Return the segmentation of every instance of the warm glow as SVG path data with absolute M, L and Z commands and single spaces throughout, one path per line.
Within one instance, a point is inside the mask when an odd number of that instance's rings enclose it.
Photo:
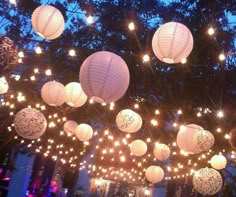
M 222 111 L 218 111 L 217 116 L 217 117 L 221 118 L 224 117 L 224 113 Z
M 42 50 L 39 46 L 35 48 L 36 55 L 37 54 L 41 54 L 42 52 Z
M 87 17 L 86 20 L 88 24 L 90 24 L 94 23 L 94 20 L 93 15 L 92 17 L 91 15 Z
M 74 49 L 70 49 L 72 50 L 69 50 L 69 56 L 73 56 L 72 57 L 76 55 L 76 53 Z
M 135 29 L 135 26 L 133 22 L 130 22 L 128 26 L 129 30 L 132 31 Z
M 226 58 L 224 54 L 220 54 L 219 56 L 219 60 L 222 61 L 224 61 Z
M 143 62 L 149 62 L 150 58 L 148 54 L 144 54 L 146 55 L 143 55 Z
M 211 27 L 210 27 L 207 32 L 208 32 L 208 33 L 211 37 L 215 32 L 215 30 Z

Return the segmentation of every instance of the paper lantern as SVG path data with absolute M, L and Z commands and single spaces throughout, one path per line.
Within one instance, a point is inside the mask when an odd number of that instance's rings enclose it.
M 75 121 L 69 120 L 65 122 L 63 128 L 65 132 L 69 135 L 73 135 L 75 132 L 76 128 L 78 125 Z
M 93 135 L 93 130 L 91 126 L 87 124 L 82 124 L 84 123 L 80 124 L 76 127 L 75 132 L 76 137 L 80 140 L 83 141 L 88 141 Z
M 162 168 L 158 166 L 150 165 L 152 166 L 149 166 L 146 170 L 145 175 L 148 181 L 150 181 L 152 183 L 157 183 L 161 181 L 164 177 L 164 172 Z
M 156 158 L 158 158 L 156 159 L 163 161 L 161 160 L 166 160 L 170 155 L 170 149 L 167 145 L 163 144 L 156 143 L 154 148 L 153 153 L 155 157 Z
M 47 124 L 47 122 L 45 116 L 39 111 L 35 109 L 31 108 L 24 108 L 17 113 L 14 119 L 14 126 L 17 133 L 22 137 L 28 139 L 36 139 L 43 135 L 46 130 Z
M 6 81 L 5 77 L 1 77 L 0 80 L 0 94 L 4 94 L 7 93 L 7 92 L 9 88 L 8 82 Z
M 230 135 L 229 142 L 233 149 L 234 147 L 236 150 L 236 128 L 235 128 L 230 131 Z
M 106 102 L 104 103 L 109 103 L 114 102 L 121 98 L 125 93 L 128 87 L 130 78 L 129 71 L 127 66 L 124 60 L 119 56 L 113 53 L 106 51 L 101 51 L 93 54 L 88 57 L 83 63 L 81 67 L 79 77 L 82 88 L 87 96 L 91 97 L 95 102 L 101 103 Z
M 142 120 L 141 116 L 132 110 L 128 109 L 124 109 L 119 112 L 116 117 L 116 124 L 118 128 L 122 131 L 126 132 L 131 133 L 137 132 L 142 126 Z
M 46 103 L 51 106 L 59 106 L 63 104 L 65 100 L 64 97 L 64 85 L 58 82 L 54 81 L 51 81 L 44 84 L 41 90 L 41 96 L 45 103 Z
M 143 156 L 147 151 L 147 146 L 145 142 L 141 140 L 134 140 L 130 145 L 130 151 L 136 156 Z
M 33 13 L 31 18 L 32 26 L 36 33 L 40 36 L 46 39 L 50 40 L 58 38 L 63 32 L 64 30 L 64 24 L 65 26 L 64 18 L 60 11 L 56 8 L 52 6 L 48 5 L 42 5 L 35 9 Z
M 214 145 L 215 139 L 213 135 L 213 134 L 208 131 L 204 130 L 201 130 L 195 133 L 197 134 L 194 135 L 193 142 L 194 144 L 197 148 L 199 152 L 203 151 L 207 151 Z
M 64 93 L 65 102 L 69 105 L 73 107 L 79 107 L 85 104 L 87 100 L 87 96 L 82 89 L 80 84 L 76 82 L 71 82 L 65 86 Z
M 155 33 L 152 40 L 152 46 L 154 53 L 157 57 L 160 60 L 166 63 L 171 64 L 178 63 L 182 60 L 188 57 L 188 56 L 192 50 L 193 46 L 193 38 L 191 33 L 189 29 L 184 25 L 180 23 L 174 22 L 169 22 L 159 27 Z
M 198 153 L 200 151 L 196 144 L 195 142 L 194 144 L 194 135 L 199 131 L 204 129 L 200 126 L 193 124 L 188 124 L 190 125 L 182 126 L 180 129 L 180 130 L 177 135 L 177 143 L 178 147 L 188 153 L 193 154 Z
M 224 169 L 226 167 L 227 163 L 227 162 L 226 158 L 222 155 L 214 155 L 211 159 L 211 166 L 216 169 L 219 170 Z
M 8 71 L 9 72 L 14 69 L 17 65 L 17 50 L 15 46 L 13 41 L 9 38 L 6 36 L 0 35 L 0 74 L 4 73 Z
M 211 195 L 215 194 L 220 191 L 220 190 L 222 186 L 222 178 L 219 172 L 212 168 L 203 168 L 197 171 L 196 171 L 193 177 L 193 185 L 196 191 L 200 193 L 205 196 L 207 195 Z

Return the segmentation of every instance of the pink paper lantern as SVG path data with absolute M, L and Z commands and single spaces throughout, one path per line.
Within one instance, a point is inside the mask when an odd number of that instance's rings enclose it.
M 65 132 L 66 132 L 68 136 L 73 135 L 74 135 L 77 125 L 78 126 L 77 122 L 70 120 L 69 120 L 65 122 L 63 128 Z
M 109 103 L 114 102 L 121 98 L 125 93 L 128 87 L 130 78 L 129 71 L 127 66 L 124 60 L 119 56 L 113 53 L 106 51 L 101 51 L 93 54 L 88 57 L 83 63 L 81 67 L 79 77 L 82 88 L 87 96 L 92 98 L 96 102 L 101 103 L 106 102 L 104 103 Z
M 170 149 L 167 145 L 163 144 L 156 143 L 154 148 L 153 153 L 156 159 L 157 158 L 159 160 L 165 160 L 169 157 L 170 153 Z
M 88 141 L 93 135 L 93 130 L 91 126 L 87 124 L 81 123 L 83 124 L 80 124 L 76 127 L 75 132 L 76 137 L 80 140 L 83 141 Z
M 143 156 L 147 151 L 147 146 L 145 142 L 141 140 L 134 140 L 130 145 L 130 149 L 132 153 L 136 156 Z
M 145 175 L 148 181 L 150 181 L 152 183 L 157 183 L 161 181 L 164 177 L 164 172 L 162 168 L 158 166 L 150 165 L 152 166 L 149 166 L 146 170 Z

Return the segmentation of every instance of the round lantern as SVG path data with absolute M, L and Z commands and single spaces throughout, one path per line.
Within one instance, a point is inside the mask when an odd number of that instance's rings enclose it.
M 11 39 L 6 36 L 0 35 L 0 73 L 10 71 L 16 67 L 17 65 L 17 50 L 15 46 L 13 41 Z
M 167 145 L 163 144 L 156 143 L 154 148 L 153 153 L 156 159 L 157 158 L 159 160 L 165 160 L 169 157 L 170 153 L 170 149 Z
M 147 151 L 147 146 L 145 142 L 141 140 L 134 140 L 130 145 L 130 151 L 136 156 L 143 156 Z
M 78 125 L 75 121 L 69 120 L 65 122 L 63 128 L 65 132 L 69 135 L 73 135 L 75 132 L 76 128 Z
M 230 135 L 229 142 L 233 149 L 234 147 L 236 150 L 236 128 L 235 128 L 230 131 Z
M 137 131 L 141 128 L 142 124 L 142 120 L 141 116 L 132 110 L 128 109 L 124 109 L 119 112 L 116 117 L 116 124 L 118 128 L 122 131 L 130 133 L 133 133 Z
M 194 144 L 194 135 L 199 131 L 204 129 L 200 126 L 194 124 L 190 124 L 181 127 L 180 130 L 177 135 L 177 143 L 178 147 L 188 153 L 193 154 L 198 153 L 200 151 L 196 144 L 195 142 Z
M 75 134 L 78 139 L 82 141 L 88 141 L 93 135 L 93 130 L 91 126 L 87 124 L 80 124 L 76 127 L 75 132 Z
M 41 96 L 45 103 L 46 103 L 51 106 L 59 106 L 63 104 L 65 100 L 64 97 L 64 85 L 58 82 L 54 81 L 51 81 L 44 84 L 41 90 Z
M 197 132 L 194 136 L 193 141 L 194 145 L 196 145 L 198 150 L 199 150 L 199 152 L 203 151 L 207 151 L 214 145 L 215 139 L 212 133 L 208 131 L 204 130 L 201 130 Z
M 7 92 L 9 88 L 8 83 L 5 78 L 6 77 L 1 77 L 0 80 L 0 94 L 4 94 L 7 93 Z
M 219 172 L 212 168 L 203 168 L 197 171 L 196 171 L 193 177 L 193 185 L 196 191 L 200 193 L 205 196 L 208 195 L 212 195 L 218 193 L 222 186 L 222 178 Z
M 171 64 L 178 63 L 182 60 L 188 57 L 188 56 L 192 50 L 193 46 L 193 38 L 191 33 L 189 29 L 184 25 L 180 23 L 174 22 L 168 22 L 158 28 L 153 37 L 152 42 L 152 47 L 155 55 L 156 55 L 158 59 L 166 63 Z
M 46 39 L 50 40 L 58 38 L 63 32 L 64 30 L 64 24 L 65 26 L 64 18 L 60 11 L 56 8 L 52 6 L 48 5 L 42 5 L 35 9 L 33 13 L 31 18 L 32 26 L 36 33 L 40 36 Z
M 128 87 L 130 78 L 129 71 L 127 66 L 124 60 L 119 56 L 113 53 L 106 51 L 101 51 L 93 54 L 88 57 L 83 63 L 81 67 L 79 77 L 82 88 L 87 96 L 91 97 L 95 102 L 101 103 L 106 102 L 104 103 L 109 103 L 114 102 L 121 98 L 125 93 Z
M 214 155 L 211 159 L 211 166 L 216 169 L 219 170 L 224 169 L 226 167 L 227 163 L 227 162 L 226 158 L 222 155 Z
M 46 130 L 47 124 L 47 122 L 45 116 L 39 111 L 35 109 L 31 108 L 24 108 L 17 113 L 14 119 L 14 126 L 17 133 L 22 137 L 28 139 L 34 139 L 38 138 L 43 135 Z
M 145 175 L 148 181 L 150 181 L 152 183 L 157 183 L 161 181 L 164 177 L 164 172 L 162 168 L 158 166 L 150 165 L 152 166 L 149 166 L 146 170 Z
M 80 84 L 76 82 L 71 82 L 65 86 L 64 93 L 65 102 L 69 105 L 73 107 L 79 107 L 83 105 L 84 105 L 87 100 L 87 96 L 83 91 Z

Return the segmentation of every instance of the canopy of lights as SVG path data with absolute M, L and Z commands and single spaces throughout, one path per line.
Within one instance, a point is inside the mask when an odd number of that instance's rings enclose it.
M 229 172 L 229 168 L 234 168 L 236 155 L 236 137 L 235 120 L 231 120 L 231 109 L 227 109 L 203 105 L 188 106 L 184 104 L 174 107 L 166 102 L 161 103 L 153 94 L 143 97 L 127 93 L 130 83 L 134 83 L 130 67 L 121 55 L 107 49 L 89 51 L 89 55 L 83 60 L 81 64 L 77 65 L 78 52 L 73 45 L 64 52 L 71 61 L 71 64 L 77 66 L 75 70 L 62 70 L 60 74 L 41 60 L 46 57 L 46 48 L 41 47 L 42 40 L 48 47 L 55 40 L 60 40 L 61 36 L 66 28 L 66 22 L 60 10 L 51 5 L 40 5 L 33 12 L 29 20 L 36 38 L 33 51 L 28 50 L 27 46 L 15 47 L 21 45 L 13 42 L 7 35 L 0 36 L 0 62 L 2 78 L 0 79 L 1 109 L 1 134 L 7 138 L 2 147 L 10 145 L 32 154 L 42 154 L 45 158 L 50 158 L 70 168 L 86 169 L 91 177 L 115 181 L 125 181 L 135 185 L 152 184 L 164 181 L 190 178 L 196 191 L 204 195 L 212 195 L 218 192 L 223 186 L 224 172 Z M 192 32 L 184 23 L 170 21 L 157 26 L 149 47 L 151 52 L 142 54 L 140 63 L 150 69 L 153 58 L 166 66 L 185 66 L 188 62 L 188 57 L 192 55 L 195 44 Z M 139 29 L 137 21 L 130 21 L 125 25 L 130 34 L 134 33 Z M 221 53 L 216 55 L 220 65 L 225 64 L 232 54 Z M 86 24 L 92 28 L 97 19 L 96 13 L 86 17 Z M 210 40 L 217 36 L 214 27 L 209 26 L 206 35 Z M 66 74 L 76 72 L 78 80 L 71 80 Z M 10 1 L 13 11 L 17 6 L 16 1 Z M 39 61 L 38 67 L 33 64 L 34 61 Z M 64 81 L 59 79 L 67 77 Z

